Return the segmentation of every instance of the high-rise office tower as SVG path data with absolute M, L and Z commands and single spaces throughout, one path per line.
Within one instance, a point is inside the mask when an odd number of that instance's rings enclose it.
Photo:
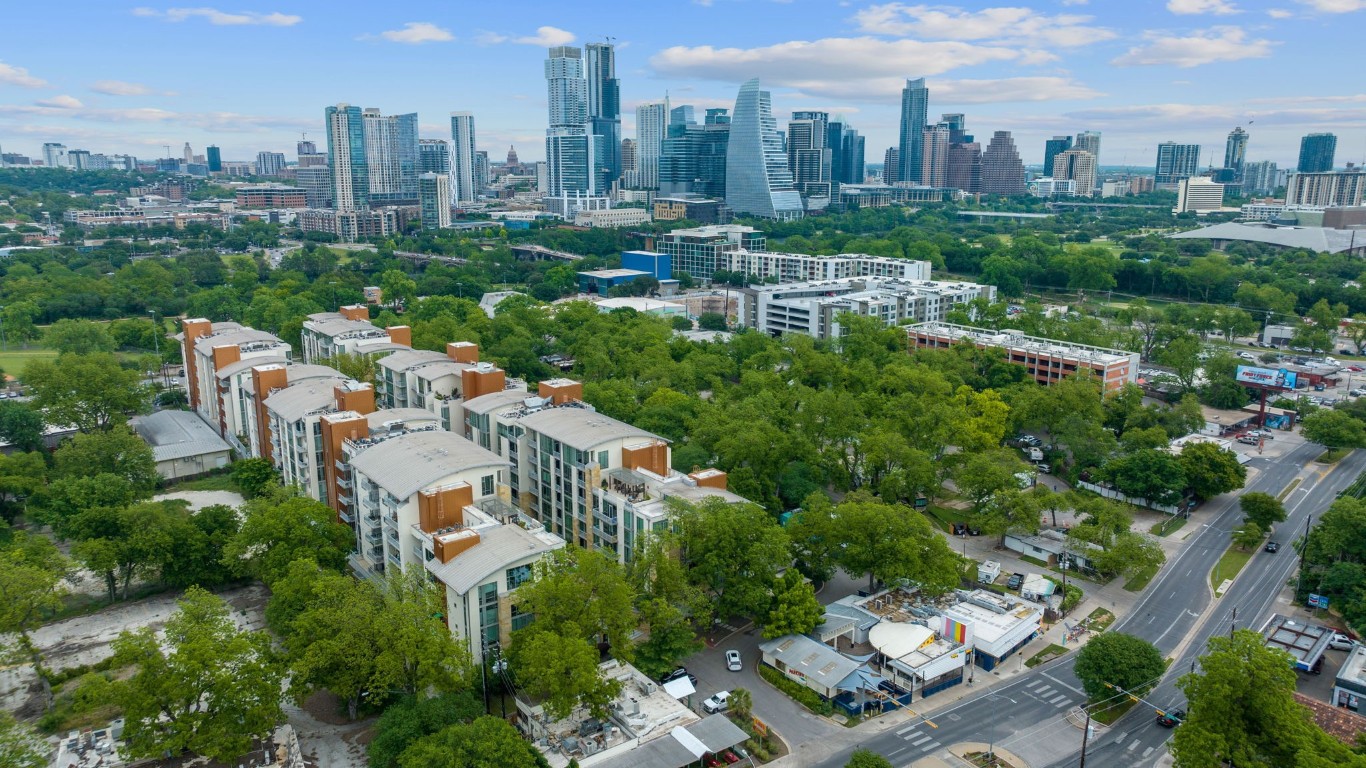
M 419 173 L 435 173 L 449 176 L 450 170 L 450 144 L 445 139 L 420 139 L 419 144 Z
M 47 142 L 43 144 L 42 150 L 43 150 L 44 165 L 47 167 L 68 167 L 66 146 L 60 143 Z
M 595 170 L 595 161 L 599 156 L 588 112 L 588 82 L 584 75 L 584 65 L 581 48 L 570 46 L 551 47 L 544 67 L 548 97 L 548 123 L 546 143 L 547 172 L 546 195 L 553 197 L 579 193 L 594 195 L 601 193 L 600 176 Z
M 1244 171 L 1246 150 L 1249 135 L 1242 127 L 1237 127 L 1227 135 L 1224 163 L 1224 168 L 1232 172 L 1234 179 L 1241 179 Z
M 620 156 L 621 116 L 619 82 L 615 73 L 615 47 L 609 43 L 591 43 L 586 45 L 588 114 L 592 133 L 595 137 L 594 146 L 597 153 L 598 185 L 601 189 L 609 189 L 622 175 L 622 164 Z
M 1329 133 L 1313 133 L 1303 137 L 1301 141 L 1297 171 L 1301 173 L 1312 173 L 1327 172 L 1333 170 L 1336 146 L 1336 135 Z
M 900 162 L 899 181 L 920 183 L 923 158 L 923 146 L 924 130 L 927 124 L 928 106 L 928 89 L 923 78 L 907 80 L 902 92 L 899 153 Z
M 665 195 L 695 194 L 713 198 L 725 198 L 726 158 L 730 128 L 729 110 L 721 108 L 707 109 L 704 124 L 672 124 L 669 128 L 669 135 L 665 140 L 659 168 L 660 182 L 659 191 Z
M 476 134 L 474 116 L 468 112 L 452 112 L 450 116 L 451 124 L 451 154 L 450 167 L 451 199 L 456 206 L 464 205 L 472 202 L 476 199 L 479 188 L 475 181 Z
M 419 175 L 419 197 L 420 213 L 423 229 L 430 230 L 449 227 L 451 222 L 451 198 L 452 184 L 446 175 L 428 172 Z
M 669 108 L 667 101 L 641 103 L 636 109 L 636 175 L 632 185 L 642 189 L 657 189 L 659 185 L 659 167 L 668 125 Z
M 474 166 L 474 183 L 476 194 L 488 187 L 491 173 L 491 165 L 487 151 L 482 150 L 476 152 Z
M 182 156 L 183 162 L 187 165 L 194 162 L 194 153 L 189 142 L 185 142 L 183 149 Z
M 377 109 L 369 108 L 362 111 L 362 118 L 366 156 L 368 167 L 369 199 L 373 203 L 392 204 L 417 201 L 417 172 L 419 148 L 417 113 L 385 116 Z
M 1055 136 L 1045 142 L 1045 147 L 1042 173 L 1043 177 L 1054 177 L 1054 159 L 1058 154 L 1072 149 L 1073 138 L 1069 136 Z
M 317 154 L 317 150 L 316 143 L 312 141 L 304 139 L 301 139 L 296 145 L 296 155 L 299 156 Z
M 284 154 L 279 152 L 262 151 L 257 153 L 255 172 L 257 176 L 277 176 L 286 166 L 286 158 Z
M 788 124 L 786 136 L 786 147 L 788 166 L 795 188 L 804 196 L 829 196 L 831 192 L 831 177 L 832 155 L 831 148 L 827 145 L 829 120 L 828 113 L 815 111 L 801 111 L 792 113 L 792 119 Z
M 1025 193 L 1024 168 L 1010 131 L 996 131 L 983 154 L 981 164 L 981 192 L 986 194 L 1005 195 L 1019 195 Z
M 982 168 L 982 152 L 980 144 L 974 141 L 956 142 L 949 144 L 945 187 L 961 190 L 968 193 L 976 193 L 981 191 Z
M 1200 145 L 1196 144 L 1180 144 L 1168 141 L 1159 144 L 1155 169 L 1154 184 L 1160 189 L 1174 190 L 1181 179 L 1197 175 L 1199 164 Z
M 966 135 L 966 119 L 964 113 L 942 113 L 940 123 L 944 125 L 949 129 L 949 139 L 951 143 L 961 143 L 973 141 L 973 137 Z
M 901 163 L 900 160 L 900 151 L 898 147 L 890 147 L 884 153 L 883 176 L 884 183 L 890 186 L 897 184 L 900 180 Z
M 923 130 L 922 151 L 922 159 L 920 173 L 920 185 L 941 188 L 947 186 L 947 171 L 950 140 L 950 129 L 948 125 L 942 123 L 927 127 Z
M 831 151 L 831 181 L 838 184 L 860 184 L 864 182 L 865 146 L 864 137 L 840 118 L 828 123 L 827 134 L 827 145 Z
M 332 191 L 331 198 L 337 210 L 355 210 L 367 208 L 369 204 L 369 185 L 364 128 L 361 108 L 342 103 L 325 109 L 325 115 L 328 137 L 328 145 L 332 174 Z
M 636 145 L 633 139 L 627 138 L 622 140 L 621 145 L 621 152 L 623 175 L 628 171 L 633 172 L 637 170 L 637 162 Z
M 1256 161 L 1245 163 L 1243 170 L 1242 187 L 1244 192 L 1252 194 L 1269 194 L 1275 191 L 1278 186 L 1278 165 L 1273 161 Z
M 1072 148 L 1088 152 L 1095 158 L 1097 169 L 1099 169 L 1099 162 L 1101 139 L 1101 132 L 1097 131 L 1085 131 L 1077 134 Z
M 799 218 L 804 214 L 801 199 L 793 186 L 783 146 L 771 108 L 771 94 L 761 88 L 756 77 L 746 82 L 739 90 L 733 112 L 727 152 L 726 201 L 733 211 L 771 219 L 786 220 Z
M 221 151 L 219 147 L 214 145 L 209 145 L 206 149 L 207 164 L 210 172 L 221 172 L 222 168 Z
M 307 208 L 326 208 L 331 206 L 332 200 L 332 170 L 325 164 L 320 166 L 307 166 L 297 168 L 295 177 L 298 184 L 305 194 Z M 324 153 L 322 157 L 327 158 Z
M 669 114 L 669 127 L 695 125 L 695 113 L 693 105 L 679 105 L 681 106 L 671 108 Z
M 1056 180 L 1070 180 L 1074 182 L 1075 193 L 1080 196 L 1090 196 L 1095 189 L 1097 175 L 1096 158 L 1088 151 L 1074 148 L 1061 153 L 1054 157 L 1052 178 Z

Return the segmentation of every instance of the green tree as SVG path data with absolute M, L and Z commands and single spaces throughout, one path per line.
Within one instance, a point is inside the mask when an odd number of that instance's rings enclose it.
M 43 768 L 49 764 L 49 751 L 47 743 L 38 733 L 24 724 L 17 722 L 9 712 L 0 710 L 0 764 L 12 768 Z
M 698 316 L 698 326 L 701 330 L 714 331 L 725 331 L 728 327 L 726 316 L 720 313 L 710 312 L 705 312 Z
M 1117 687 L 1137 696 L 1143 696 L 1160 680 L 1166 669 L 1166 663 L 1160 651 L 1151 643 L 1135 636 L 1117 632 L 1107 632 L 1093 638 L 1078 651 L 1074 670 L 1090 700 L 1096 702 L 1118 695 Z
M 1179 502 L 1186 482 L 1179 458 L 1159 449 L 1142 449 L 1112 460 L 1103 467 L 1103 473 L 1116 488 L 1130 497 L 1147 500 L 1150 504 L 1171 505 Z
M 1236 454 L 1211 443 L 1189 443 L 1184 446 L 1178 459 L 1186 483 L 1200 500 L 1207 500 L 1216 496 L 1242 487 L 1246 479 L 1246 468 L 1239 462 Z
M 226 764 L 246 754 L 256 739 L 266 737 L 283 718 L 280 702 L 283 669 L 274 657 L 267 634 L 238 630 L 224 601 L 193 586 L 185 593 L 176 612 L 166 623 L 164 644 L 151 627 L 124 632 L 113 642 L 115 666 L 134 666 L 137 672 L 116 686 L 126 722 L 124 737 L 129 755 L 148 758 L 192 752 Z
M 1247 520 L 1256 524 L 1263 529 L 1269 530 L 1273 525 L 1286 519 L 1286 512 L 1282 503 L 1276 497 L 1260 492 L 1247 492 L 1240 497 L 1240 507 Z
M 549 554 L 536 563 L 534 580 L 518 589 L 519 602 L 529 612 L 535 615 L 538 628 L 563 635 L 568 628 L 582 633 L 583 639 L 596 643 L 605 638 L 615 657 L 630 661 L 633 647 L 629 639 L 638 622 L 634 609 L 635 593 L 623 569 L 618 563 L 599 552 L 576 547 L 566 547 Z
M 24 403 L 7 400 L 0 403 L 0 440 L 10 444 L 16 451 L 39 451 L 45 447 L 43 437 L 46 426 L 42 415 Z
M 1245 521 L 1242 527 L 1235 529 L 1232 533 L 1232 542 L 1244 551 L 1254 550 L 1258 547 L 1266 536 L 1266 532 L 1256 522 Z
M 805 634 L 815 629 L 823 620 L 824 608 L 817 598 L 813 587 L 796 568 L 791 568 L 774 584 L 772 602 L 763 625 L 762 634 L 766 640 L 790 634 Z
M 319 501 L 298 496 L 285 496 L 282 491 L 251 500 L 243 507 L 244 519 L 241 528 L 225 548 L 224 559 L 233 567 L 245 567 L 246 571 L 270 586 L 287 573 L 290 562 L 307 555 L 323 567 L 337 571 L 343 571 L 352 546 L 353 533 L 349 527 L 337 521 L 335 511 Z
M 345 376 L 354 380 L 374 384 L 376 379 L 376 357 L 372 355 L 367 355 L 344 353 L 339 354 L 317 361 L 323 365 L 334 368 Z
M 41 311 L 37 305 L 30 301 L 20 301 L 6 305 L 0 313 L 0 318 L 6 338 L 9 343 L 23 343 L 35 340 L 39 337 L 39 332 L 35 322 Z
M 549 764 L 536 748 L 505 720 L 492 716 L 483 716 L 468 724 L 454 724 L 413 744 L 399 757 L 399 768 L 548 768 Z
M 1366 446 L 1366 424 L 1341 411 L 1330 409 L 1323 409 L 1311 414 L 1303 419 L 1301 432 L 1306 439 L 1330 449 L 1353 448 Z
M 151 447 L 127 427 L 116 427 L 104 432 L 95 432 L 77 435 L 62 444 L 53 454 L 55 472 L 60 477 L 88 477 L 93 475 L 108 474 L 124 479 L 139 497 L 149 495 L 156 487 L 160 479 Z
M 1366 758 L 1353 754 L 1347 746 L 1328 736 L 1313 723 L 1309 710 L 1295 701 L 1296 674 L 1288 653 L 1266 646 L 1260 632 L 1239 629 L 1232 638 L 1216 636 L 1209 639 L 1209 651 L 1200 660 L 1201 672 L 1183 676 L 1177 684 L 1188 700 L 1186 719 L 1173 735 L 1172 752 L 1182 768 L 1252 768 L 1256 766 L 1346 766 L 1357 768 L 1366 764 Z
M 78 355 L 88 355 L 94 353 L 112 353 L 117 345 L 105 325 L 85 320 L 61 319 L 52 325 L 43 336 L 45 344 L 61 353 L 70 353 Z
M 894 768 L 893 764 L 885 757 L 869 749 L 860 747 L 853 752 L 844 768 Z
M 148 404 L 148 393 L 137 370 L 123 369 L 113 354 L 101 353 L 78 355 L 69 353 L 59 356 L 55 361 L 39 359 L 29 362 L 21 379 L 32 391 L 32 406 L 44 412 L 51 423 L 75 425 L 82 433 L 106 429 L 130 414 L 143 412 Z
M 850 495 L 835 509 L 840 540 L 840 562 L 848 573 L 868 573 L 871 591 L 875 579 L 888 583 L 903 579 L 914 581 L 925 594 L 940 594 L 958 586 L 959 559 L 923 516 L 902 505 L 887 504 L 860 490 Z
M 42 621 L 44 616 L 60 608 L 66 593 L 64 582 L 73 569 L 69 560 L 59 552 L 50 539 L 18 530 L 9 542 L 0 547 L 0 635 L 18 634 L 20 649 L 41 672 L 41 653 L 31 640 L 31 633 Z
M 729 711 L 733 713 L 741 722 L 745 722 L 749 721 L 752 715 L 753 699 L 751 692 L 747 689 L 739 686 L 731 691 L 731 696 L 728 702 Z
M 280 485 L 280 475 L 269 459 L 257 457 L 242 459 L 233 463 L 230 471 L 233 482 L 247 499 L 257 498 Z
M 1198 337 L 1189 333 L 1179 335 L 1167 342 L 1158 354 L 1158 361 L 1173 369 L 1174 374 L 1183 389 L 1194 389 L 1197 372 L 1201 366 L 1199 356 L 1202 346 Z
M 766 511 L 757 505 L 745 503 L 729 503 L 718 497 L 709 497 L 695 504 L 669 498 L 679 533 L 680 557 L 690 582 L 704 591 L 712 600 L 716 616 L 726 618 L 740 616 L 761 617 L 770 602 L 769 590 L 779 570 L 791 562 L 790 546 L 786 534 Z
M 1027 467 L 1013 452 L 999 449 L 967 455 L 953 469 L 954 484 L 962 495 L 970 502 L 972 516 L 981 515 L 994 496 L 1008 489 L 1019 489 L 1017 474 L 1026 471 Z
M 585 639 L 582 632 L 569 633 L 569 627 L 563 628 L 564 634 L 546 631 L 534 624 L 514 634 L 509 654 L 510 667 L 519 685 L 531 696 L 542 700 L 546 712 L 554 719 L 566 718 L 579 706 L 585 707 L 597 717 L 605 717 L 611 703 L 620 692 L 620 681 L 605 679 L 599 667 L 599 654 L 596 648 Z
M 371 768 L 398 768 L 400 757 L 407 748 L 424 737 L 437 733 L 448 726 L 471 721 L 485 712 L 482 703 L 469 689 L 431 697 L 404 697 L 385 708 L 374 727 L 374 737 L 367 747 L 367 754 Z
M 651 536 L 636 552 L 628 567 L 628 577 L 636 595 L 636 609 L 649 630 L 649 637 L 636 648 L 633 663 L 647 675 L 658 677 L 669 672 L 682 659 L 701 649 L 702 645 L 693 628 L 693 624 L 708 626 L 712 617 L 711 606 L 701 589 L 689 581 L 682 565 L 674 555 L 677 545 L 676 539 L 671 533 Z

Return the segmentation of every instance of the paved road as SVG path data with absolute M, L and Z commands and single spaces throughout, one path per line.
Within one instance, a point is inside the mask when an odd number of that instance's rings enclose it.
M 1230 531 L 1242 522 L 1236 495 L 1228 494 L 1209 501 L 1196 516 L 1203 525 L 1114 628 L 1153 641 L 1165 655 L 1180 653 L 1168 679 L 1153 694 L 1155 701 L 1179 700 L 1172 683 L 1201 650 L 1212 631 L 1227 632 L 1231 609 L 1237 606 L 1241 626 L 1259 626 L 1296 562 L 1288 548 L 1277 555 L 1259 554 L 1251 560 L 1242 577 L 1207 616 L 1212 598 L 1207 577 L 1227 546 Z M 1065 713 L 1085 700 L 1073 671 L 1073 656 L 1019 674 L 1011 680 L 931 715 L 930 722 L 917 718 L 866 739 L 862 745 L 888 757 L 897 765 L 905 765 L 950 744 L 963 741 L 996 742 L 1037 766 L 1075 766 L 1080 748 L 1081 730 L 1065 722 Z M 1287 501 L 1290 513 L 1279 534 L 1280 541 L 1291 542 L 1309 514 L 1317 516 L 1366 465 L 1366 453 L 1356 452 L 1323 478 L 1323 469 L 1307 466 L 1322 449 L 1307 443 L 1274 460 L 1255 458 L 1250 464 L 1260 472 L 1246 490 L 1279 494 L 1297 475 L 1306 477 Z M 1106 756 L 1092 761 L 1094 765 L 1143 766 L 1155 761 L 1171 732 L 1156 726 L 1150 710 L 1135 709 L 1105 734 L 1087 753 Z M 843 767 L 852 749 L 842 750 L 821 764 L 825 768 Z M 1186 635 L 1198 628 L 1194 641 L 1183 645 Z

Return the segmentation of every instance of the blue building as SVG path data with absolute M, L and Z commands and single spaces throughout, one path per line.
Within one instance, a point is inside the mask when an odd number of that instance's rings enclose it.
M 621 257 L 621 265 L 623 269 L 645 272 L 659 280 L 668 280 L 672 278 L 671 270 L 672 260 L 671 255 L 647 251 L 624 251 Z
M 608 269 L 578 272 L 580 292 L 607 296 L 611 288 L 623 284 L 629 283 L 639 277 L 653 277 L 650 272 L 626 268 L 621 269 Z

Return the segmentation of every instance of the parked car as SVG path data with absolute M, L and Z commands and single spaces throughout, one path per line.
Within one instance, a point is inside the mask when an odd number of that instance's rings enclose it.
M 951 522 L 951 529 L 954 536 L 966 536 L 968 533 L 968 529 L 966 523 L 960 522 Z
M 680 678 L 684 677 L 688 678 L 695 688 L 697 684 L 698 680 L 696 676 L 690 673 L 683 667 L 679 667 L 661 679 L 660 683 L 667 683 Z
M 1355 643 L 1348 635 L 1341 633 L 1335 633 L 1330 641 L 1329 648 L 1335 650 L 1351 650 Z
M 1023 574 L 1017 573 L 1012 573 L 1008 580 L 1006 585 L 1009 590 L 1017 590 L 1021 588 L 1023 581 Z
M 1249 352 L 1238 352 L 1238 357 L 1244 360 L 1251 361 L 1255 361 L 1255 356 Z
M 728 764 L 732 764 L 740 762 L 743 759 L 730 750 L 727 750 L 720 753 L 720 757 Z
M 1183 722 L 1186 716 L 1185 710 L 1176 709 L 1164 711 L 1157 715 L 1156 721 L 1159 726 L 1169 728 L 1173 728 Z
M 1236 438 L 1238 443 L 1250 445 L 1258 445 L 1259 441 L 1257 437 L 1250 435 L 1243 435 Z
M 1264 551 L 1270 553 L 1274 553 L 1278 552 L 1279 548 L 1279 542 L 1273 540 L 1267 542 L 1264 547 Z
M 721 691 L 706 699 L 702 704 L 702 708 L 709 714 L 714 714 L 726 711 L 728 709 L 729 701 L 731 695 L 729 691 Z
M 1359 397 L 1366 393 L 1366 390 L 1358 388 L 1349 391 L 1349 395 L 1353 397 Z
M 973 526 L 969 526 L 967 530 L 968 535 L 973 536 L 981 536 L 981 529 Z
M 1043 462 L 1038 462 L 1035 466 L 1038 471 L 1045 474 L 1051 474 L 1051 465 L 1047 463 Z
M 742 670 L 743 666 L 742 658 L 740 652 L 732 649 L 725 652 L 725 657 L 727 669 L 733 672 L 737 672 Z

